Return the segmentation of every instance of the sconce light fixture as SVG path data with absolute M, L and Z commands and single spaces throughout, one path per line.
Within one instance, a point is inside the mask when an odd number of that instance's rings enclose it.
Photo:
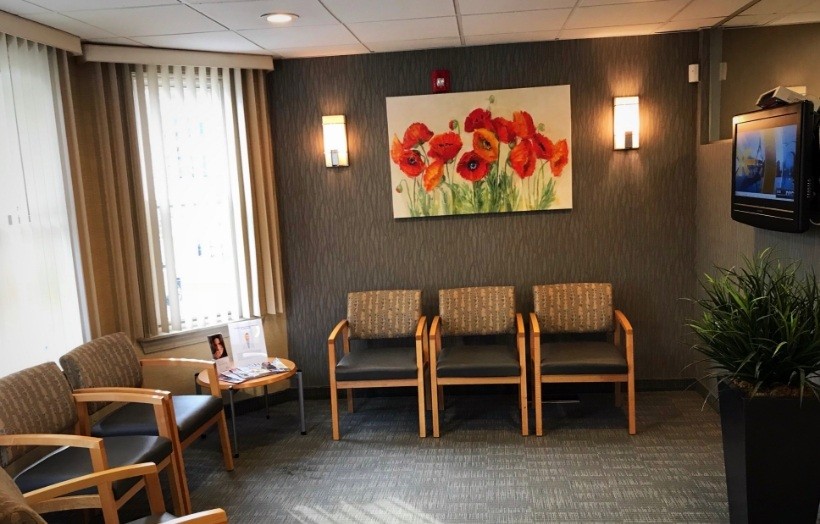
M 326 167 L 336 167 L 349 166 L 348 149 L 347 142 L 345 116 L 343 115 L 322 116 L 324 148 Z
M 613 120 L 614 146 L 614 150 L 624 150 L 637 149 L 639 146 L 639 130 L 640 126 L 639 105 L 639 96 L 630 96 L 628 97 L 614 97 L 614 116 Z

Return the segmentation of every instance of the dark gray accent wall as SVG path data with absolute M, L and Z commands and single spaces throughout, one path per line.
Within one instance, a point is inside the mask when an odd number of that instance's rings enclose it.
M 687 82 L 687 65 L 698 61 L 698 35 L 690 34 L 552 42 L 280 61 L 270 79 L 275 166 L 283 243 L 289 354 L 304 370 L 307 386 L 327 385 L 326 338 L 334 324 L 346 314 L 346 292 L 366 289 L 422 288 L 425 314 L 436 314 L 438 288 L 499 284 L 516 285 L 518 310 L 526 314 L 532 308 L 531 285 L 540 283 L 605 280 L 614 284 L 615 303 L 632 321 L 635 331 L 637 375 L 643 379 L 680 378 L 691 358 L 683 342 L 689 306 L 679 298 L 693 295 L 695 243 L 696 86 Z M 571 84 L 572 115 L 573 209 L 569 211 L 396 220 L 392 216 L 385 96 L 428 94 L 431 69 L 450 69 L 453 92 Z M 641 149 L 629 152 L 612 151 L 612 96 L 641 95 Z M 351 167 L 332 169 L 323 167 L 321 117 L 325 113 L 347 115 Z
M 820 24 L 804 24 L 761 28 L 727 29 L 723 35 L 723 60 L 727 65 L 727 77 L 721 88 L 721 138 L 732 138 L 731 120 L 734 115 L 758 109 L 755 104 L 760 94 L 777 86 L 806 86 L 808 95 L 813 95 L 815 103 L 820 95 L 820 70 L 817 66 L 820 55 Z

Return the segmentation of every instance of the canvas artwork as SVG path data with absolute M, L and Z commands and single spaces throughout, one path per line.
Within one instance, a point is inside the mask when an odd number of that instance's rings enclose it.
M 392 201 L 395 218 L 485 213 L 572 209 L 572 165 L 570 85 L 557 86 L 397 97 L 388 97 L 386 101 L 388 126 Z

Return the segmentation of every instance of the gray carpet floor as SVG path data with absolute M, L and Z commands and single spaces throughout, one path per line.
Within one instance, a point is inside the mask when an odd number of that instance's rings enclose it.
M 184 455 L 194 509 L 225 508 L 232 523 L 385 523 L 666 522 L 727 522 L 728 516 L 719 417 L 695 392 L 645 392 L 638 395 L 638 435 L 628 436 L 624 413 L 612 405 L 611 395 L 581 396 L 581 403 L 545 405 L 545 436 L 520 437 L 515 398 L 500 395 L 484 397 L 449 396 L 443 416 L 441 438 L 418 439 L 414 399 L 405 397 L 357 399 L 356 413 L 341 413 L 342 441 L 334 442 L 330 436 L 329 401 L 306 401 L 308 435 L 300 436 L 296 401 L 272 406 L 268 420 L 263 410 L 242 414 L 236 419 L 240 454 L 233 472 L 224 471 L 215 433 L 193 445 Z

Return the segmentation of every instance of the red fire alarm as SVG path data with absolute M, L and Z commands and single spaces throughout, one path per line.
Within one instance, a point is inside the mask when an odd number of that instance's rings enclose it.
M 449 70 L 443 69 L 432 70 L 431 77 L 431 85 L 433 93 L 446 93 L 450 91 L 450 74 Z

